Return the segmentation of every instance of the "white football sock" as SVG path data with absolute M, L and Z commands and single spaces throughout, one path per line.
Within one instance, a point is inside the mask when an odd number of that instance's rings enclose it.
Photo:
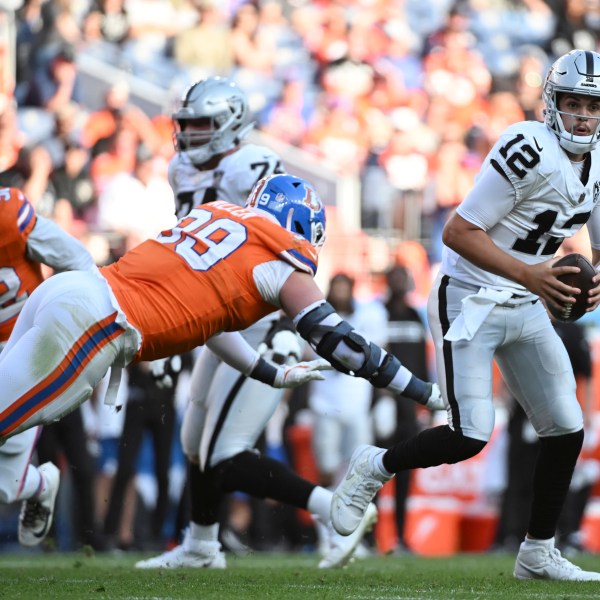
M 318 516 L 322 523 L 325 524 L 329 523 L 330 518 L 331 502 L 333 494 L 330 490 L 317 485 L 310 494 L 307 504 L 307 510 L 312 513 Z

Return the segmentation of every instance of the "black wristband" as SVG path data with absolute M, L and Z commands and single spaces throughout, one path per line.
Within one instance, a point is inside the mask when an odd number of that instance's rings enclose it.
M 278 371 L 277 367 L 267 361 L 261 357 L 252 371 L 249 376 L 252 378 L 272 386 L 275 382 Z

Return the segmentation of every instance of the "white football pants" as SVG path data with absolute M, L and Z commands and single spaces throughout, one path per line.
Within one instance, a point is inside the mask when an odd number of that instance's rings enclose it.
M 450 426 L 468 437 L 484 441 L 488 441 L 493 431 L 495 414 L 492 399 L 493 360 L 495 359 L 508 388 L 525 411 L 538 436 L 545 437 L 562 435 L 579 431 L 583 426 L 582 412 L 576 396 L 576 384 L 570 361 L 564 345 L 552 326 L 550 319 L 541 301 L 508 306 L 496 305 L 470 341 L 462 340 L 451 342 L 442 338 L 461 310 L 461 302 L 464 297 L 475 292 L 450 277 L 439 275 L 432 289 L 428 304 L 428 319 L 436 350 L 436 364 L 440 386 L 447 403 Z
M 190 400 L 185 411 L 181 432 L 181 440 L 185 454 L 192 459 L 198 459 L 202 471 L 242 452 L 255 448 L 258 439 L 283 397 L 285 390 L 273 388 L 256 380 L 250 379 L 221 361 L 207 348 L 203 348 L 193 368 L 190 385 Z M 241 332 L 251 347 L 256 348 L 265 337 L 273 322 L 271 315 Z
M 95 271 L 71 271 L 56 275 L 43 282 L 32 294 L 23 307 L 12 333 L 0 357 L 0 438 L 5 438 L 37 425 L 50 423 L 70 412 L 90 397 L 95 386 L 103 377 L 113 363 L 123 367 L 133 358 L 140 342 L 139 333 L 127 323 L 116 302 L 106 281 Z

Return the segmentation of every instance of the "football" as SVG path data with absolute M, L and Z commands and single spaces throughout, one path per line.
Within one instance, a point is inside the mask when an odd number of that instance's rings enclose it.
M 555 319 L 564 322 L 573 322 L 582 317 L 585 313 L 588 306 L 587 299 L 589 290 L 595 286 L 591 279 L 596 275 L 596 270 L 592 263 L 583 255 L 576 253 L 571 253 L 562 257 L 553 264 L 554 267 L 567 266 L 576 266 L 580 268 L 580 273 L 569 273 L 558 277 L 559 280 L 568 285 L 579 288 L 582 293 L 576 296 L 576 303 L 572 304 L 566 304 L 560 309 L 548 306 L 549 311 Z

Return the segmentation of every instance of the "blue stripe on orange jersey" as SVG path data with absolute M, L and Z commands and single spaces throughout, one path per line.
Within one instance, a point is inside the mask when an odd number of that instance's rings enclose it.
M 20 233 L 24 231 L 30 222 L 32 218 L 36 218 L 35 212 L 33 208 L 29 202 L 25 199 L 23 203 L 18 212 L 17 223 Z
M 4 411 L 0 415 L 0 436 L 8 435 L 36 412 L 57 398 L 68 386 L 72 384 L 94 357 L 111 341 L 120 335 L 125 330 L 115 322 L 116 312 L 97 323 L 84 332 L 81 336 L 69 350 L 59 365 L 44 379 L 14 402 Z
M 317 269 L 316 263 L 303 254 L 295 250 L 289 250 L 280 252 L 279 255 L 282 259 L 289 263 L 296 268 L 315 276 Z

